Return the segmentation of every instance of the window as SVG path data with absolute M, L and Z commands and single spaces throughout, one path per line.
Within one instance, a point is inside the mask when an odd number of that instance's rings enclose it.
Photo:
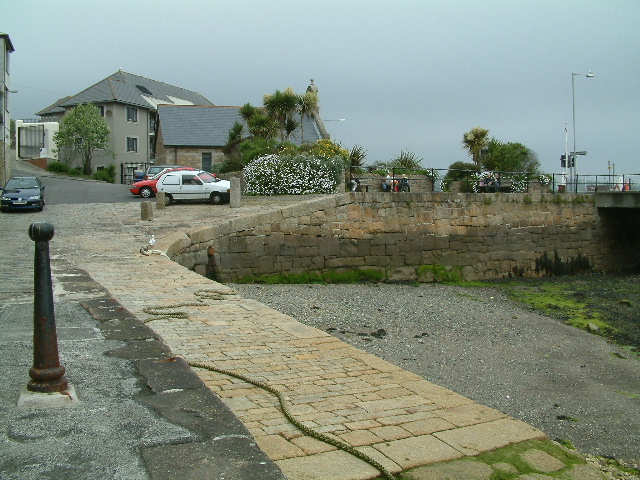
M 196 175 L 183 175 L 182 178 L 182 184 L 185 185 L 201 185 L 201 182 L 194 176 Z
M 202 170 L 209 172 L 211 171 L 212 163 L 212 153 L 202 153 Z
M 126 121 L 128 122 L 137 123 L 138 119 L 138 109 L 136 108 L 130 107 L 126 107 Z
M 126 142 L 126 151 L 129 152 L 138 152 L 138 138 L 136 137 L 127 137 Z
M 181 178 L 177 175 L 166 175 L 162 181 L 162 185 L 179 185 L 179 180 Z
M 98 110 L 99 110 L 100 116 L 104 117 L 105 115 L 105 107 L 103 106 L 97 106 Z

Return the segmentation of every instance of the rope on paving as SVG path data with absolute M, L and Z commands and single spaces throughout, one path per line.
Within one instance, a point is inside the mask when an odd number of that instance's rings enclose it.
M 381 472 L 387 480 L 396 480 L 395 476 L 376 460 L 343 441 L 316 431 L 300 422 L 290 413 L 283 394 L 273 387 L 265 383 L 250 378 L 242 374 L 219 368 L 206 363 L 189 361 L 188 363 L 191 367 L 205 369 L 239 379 L 271 393 L 278 399 L 281 411 L 290 423 L 306 434 L 318 440 L 334 446 L 364 461 Z M 200 307 L 205 305 L 204 300 L 222 300 L 229 295 L 235 295 L 236 291 L 216 290 L 199 290 L 194 294 L 198 299 L 193 302 L 182 302 L 164 306 L 154 306 L 143 308 L 144 312 L 152 316 L 144 321 L 145 323 L 158 319 L 165 319 L 172 318 L 185 319 L 189 317 L 189 313 L 177 309 L 191 306 Z
M 200 307 L 205 305 L 204 300 L 223 300 L 225 296 L 236 295 L 236 292 L 232 290 L 228 291 L 222 290 L 203 289 L 195 292 L 194 295 L 198 298 L 193 302 L 181 302 L 164 306 L 160 305 L 147 307 L 143 308 L 143 312 L 153 316 L 142 321 L 145 323 L 160 319 L 167 319 L 172 318 L 185 319 L 190 316 L 187 312 L 175 310 L 184 307 Z
M 282 412 L 289 422 L 306 434 L 318 440 L 334 446 L 364 461 L 380 471 L 388 480 L 396 480 L 394 475 L 390 472 L 381 464 L 374 459 L 350 445 L 338 439 L 316 431 L 300 422 L 290 413 L 283 394 L 276 389 L 265 383 L 256 380 L 239 373 L 223 369 L 201 362 L 190 362 L 187 363 L 193 367 L 200 368 L 237 378 L 262 389 L 272 394 L 278 399 Z

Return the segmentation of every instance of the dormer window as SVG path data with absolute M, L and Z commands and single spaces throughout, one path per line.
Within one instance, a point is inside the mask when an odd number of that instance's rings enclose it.
M 126 107 L 126 121 L 132 123 L 137 123 L 138 119 L 138 109 L 136 108 L 130 107 Z

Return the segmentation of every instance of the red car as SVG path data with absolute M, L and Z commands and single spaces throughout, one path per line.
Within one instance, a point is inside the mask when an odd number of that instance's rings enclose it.
M 133 183 L 130 187 L 130 192 L 134 195 L 139 195 L 145 198 L 150 198 L 155 196 L 157 192 L 156 188 L 156 184 L 159 178 L 165 173 L 169 171 L 180 170 L 195 170 L 194 168 L 188 167 L 181 167 L 177 168 L 166 168 L 162 170 L 151 178 Z

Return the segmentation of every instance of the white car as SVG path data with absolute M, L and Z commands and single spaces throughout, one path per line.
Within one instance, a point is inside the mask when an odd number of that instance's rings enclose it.
M 221 204 L 229 200 L 230 196 L 230 181 L 222 180 L 216 178 L 209 173 L 201 170 L 191 171 L 183 171 L 170 171 L 162 175 L 157 181 L 156 188 L 158 192 L 164 192 L 167 206 L 177 201 L 207 200 L 214 204 Z

